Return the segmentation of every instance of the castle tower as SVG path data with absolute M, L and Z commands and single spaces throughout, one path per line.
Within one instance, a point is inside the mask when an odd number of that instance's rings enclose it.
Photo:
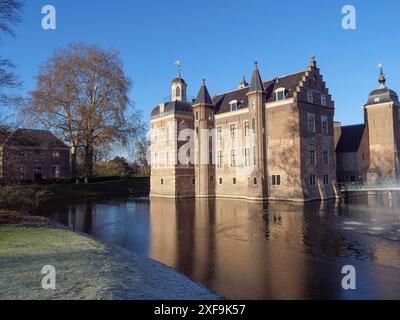
M 266 95 L 256 61 L 247 95 L 249 108 L 249 118 L 253 132 L 254 132 L 253 139 L 252 153 L 253 163 L 255 164 L 252 176 L 249 180 L 249 198 L 266 198 L 268 193 L 267 191 L 268 187 L 267 160 L 267 143 L 266 112 L 265 108 L 266 102 Z
M 187 85 L 184 79 L 181 78 L 180 67 L 180 61 L 177 61 L 176 64 L 178 68 L 178 74 L 176 78 L 172 81 L 171 89 L 171 93 L 172 101 L 177 101 L 186 102 L 186 93 Z
M 195 191 L 196 197 L 206 197 L 213 196 L 215 192 L 215 178 L 213 161 L 214 157 L 213 158 L 212 138 L 211 134 L 214 127 L 214 105 L 205 84 L 205 79 L 200 89 L 196 100 L 193 105 L 194 118 L 195 136 L 196 134 L 195 143 L 195 150 L 196 154 L 195 165 Z
M 368 129 L 370 148 L 370 165 L 367 178 L 368 182 L 381 181 L 395 179 L 399 179 L 400 131 L 400 106 L 397 93 L 386 87 L 386 78 L 382 69 L 382 65 L 379 65 L 380 70 L 379 81 L 379 88 L 371 92 L 368 98 L 368 101 L 364 108 L 365 119 L 365 123 Z

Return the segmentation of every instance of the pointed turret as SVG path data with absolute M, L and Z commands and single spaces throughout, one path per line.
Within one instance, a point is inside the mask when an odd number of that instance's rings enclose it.
M 268 193 L 268 176 L 266 162 L 267 164 L 267 142 L 266 135 L 267 131 L 266 112 L 266 93 L 261 78 L 256 61 L 249 89 L 247 95 L 249 108 L 248 109 L 248 118 L 252 126 L 253 132 L 254 132 L 252 144 L 253 151 L 252 152 L 253 164 L 251 176 L 251 183 L 249 183 L 248 196 L 252 198 L 266 198 Z
M 211 98 L 205 83 L 205 81 L 203 78 L 203 83 L 200 89 L 196 99 L 194 103 L 194 105 L 200 104 L 207 105 L 213 105 L 213 102 Z
M 260 74 L 258 68 L 258 64 L 259 63 L 255 62 L 255 67 L 252 76 L 248 93 L 259 92 L 264 92 L 264 89 Z

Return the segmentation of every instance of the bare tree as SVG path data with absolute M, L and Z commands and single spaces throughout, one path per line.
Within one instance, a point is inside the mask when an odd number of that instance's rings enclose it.
M 84 157 L 84 175 L 87 182 L 92 175 L 94 155 L 94 150 L 105 144 L 111 143 L 115 146 L 123 146 L 141 130 L 141 122 L 139 114 L 134 108 L 128 97 L 131 81 L 125 76 L 119 52 L 112 50 L 104 50 L 95 45 L 72 44 L 65 49 L 57 51 L 53 57 L 41 67 L 38 77 L 37 89 L 31 93 L 31 100 L 23 109 L 26 116 L 33 116 L 48 128 L 56 130 L 70 143 L 72 176 L 76 175 L 76 156 L 78 148 L 82 149 Z
M 0 0 L 0 38 L 2 34 L 7 34 L 13 36 L 15 35 L 12 28 L 13 26 L 21 21 L 21 13 L 24 2 L 20 0 Z
M 149 161 L 150 155 L 149 156 L 150 148 L 150 143 L 147 138 L 146 136 L 142 136 L 136 141 L 135 148 L 135 163 L 139 166 L 141 170 L 144 175 L 150 175 L 150 165 Z
M 0 41 L 3 35 L 14 36 L 13 27 L 15 25 L 21 21 L 21 14 L 23 5 L 23 1 L 19 0 L 0 0 Z M 9 96 L 2 90 L 7 89 L 15 89 L 19 87 L 20 83 L 14 71 L 15 67 L 11 61 L 0 56 L 0 105 L 4 105 L 8 102 Z

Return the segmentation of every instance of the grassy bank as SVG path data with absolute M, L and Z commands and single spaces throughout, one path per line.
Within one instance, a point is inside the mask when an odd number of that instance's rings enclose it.
M 101 182 L 86 184 L 56 184 L 44 186 L 39 185 L 34 187 L 38 190 L 44 190 L 53 198 L 80 198 L 85 197 L 108 196 L 129 194 L 134 195 L 148 195 L 150 188 L 150 182 L 148 177 L 141 178 L 135 178 Z
M 60 199 L 78 199 L 94 197 L 127 195 L 146 196 L 149 194 L 150 182 L 148 177 L 125 179 L 85 184 L 61 184 L 39 185 L 11 185 L 0 186 L 0 208 L 28 211 L 35 208 L 41 203 L 49 200 Z
M 118 247 L 111 247 L 87 237 L 49 223 L 44 222 L 27 225 L 0 225 L 0 299 L 70 299 L 74 300 L 89 299 L 212 299 L 218 298 L 207 290 L 167 267 L 145 257 L 134 254 Z M 44 290 L 41 285 L 43 275 L 41 271 L 44 265 L 53 265 L 56 270 L 56 290 Z

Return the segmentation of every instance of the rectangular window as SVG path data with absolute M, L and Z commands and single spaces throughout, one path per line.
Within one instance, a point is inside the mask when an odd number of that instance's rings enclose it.
M 253 178 L 253 184 L 254 186 L 257 185 L 257 178 Z
M 231 111 L 236 111 L 238 109 L 238 105 L 237 102 L 232 102 L 231 101 L 230 106 Z
M 217 140 L 222 141 L 223 139 L 223 127 L 221 126 L 219 127 L 217 127 Z
M 213 157 L 213 153 L 211 149 L 209 152 L 209 164 L 212 165 L 214 164 Z
M 230 134 L 232 139 L 235 139 L 236 137 L 237 125 L 235 124 L 231 124 L 230 127 Z
M 247 137 L 250 135 L 250 125 L 249 121 L 245 121 L 244 124 L 244 130 L 245 128 L 244 132 L 246 138 Z
M 311 186 L 315 186 L 316 184 L 316 176 L 314 175 L 310 175 L 310 184 Z
M 192 184 L 195 185 L 195 178 L 192 178 Z
M 312 167 L 313 166 L 316 164 L 316 159 L 315 144 L 310 144 L 309 147 L 309 163 Z
M 324 151 L 323 152 L 323 164 L 324 166 L 328 166 L 329 164 L 329 152 L 328 148 L 325 147 Z
M 236 151 L 237 150 L 233 149 L 231 151 L 231 167 L 236 167 Z
M 326 96 L 323 94 L 321 94 L 321 104 L 322 106 L 326 106 L 327 104 Z
M 213 182 L 214 180 L 214 176 L 210 176 L 210 181 Z
M 233 178 L 233 184 L 236 185 L 237 183 L 237 179 L 235 178 Z
M 251 106 L 252 110 L 254 110 L 256 106 L 256 101 L 253 99 L 251 102 Z
M 312 90 L 308 90 L 307 93 L 307 100 L 309 103 L 313 103 L 314 101 L 314 94 Z
M 281 176 L 279 175 L 272 175 L 272 185 L 277 186 L 281 185 Z
M 222 185 L 223 183 L 223 179 L 221 178 L 219 178 L 219 184 Z
M 160 182 L 161 185 L 164 185 L 164 179 L 161 179 Z
M 223 153 L 222 151 L 218 151 L 217 160 L 217 164 L 218 168 L 222 168 L 223 166 Z
M 328 175 L 324 175 L 324 180 L 323 178 L 324 182 L 324 185 L 328 185 L 329 183 L 329 176 Z
M 326 116 L 321 116 L 321 128 L 322 134 L 323 134 L 327 135 L 328 133 L 328 117 Z
M 197 110 L 195 114 L 196 115 L 195 118 L 197 120 L 199 120 L 199 113 Z
M 255 118 L 252 118 L 252 129 L 254 135 L 256 131 L 256 123 Z
M 285 98 L 285 91 L 283 90 L 276 92 L 276 100 L 279 101 L 284 100 Z
M 253 166 L 256 166 L 257 162 L 257 155 L 256 146 L 254 146 L 253 149 Z
M 247 148 L 245 150 L 245 166 L 250 166 L 251 161 L 250 158 L 250 150 L 251 149 Z
M 308 132 L 315 133 L 315 114 L 313 113 L 308 113 L 307 117 L 308 121 Z
M 52 166 L 52 177 L 56 179 L 59 178 L 60 178 L 60 166 L 58 165 L 56 166 Z

